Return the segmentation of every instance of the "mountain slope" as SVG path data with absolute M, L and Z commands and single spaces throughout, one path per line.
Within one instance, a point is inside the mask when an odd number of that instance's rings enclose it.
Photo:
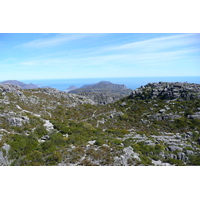
M 116 102 L 104 105 L 97 105 L 89 98 L 75 94 L 71 94 L 50 88 L 43 88 L 28 90 L 22 90 L 19 86 L 9 85 L 0 85 L 0 165 L 107 165 L 160 165 L 164 166 L 175 165 L 200 165 L 200 100 L 199 96 L 200 88 L 200 84 L 172 83 L 153 83 L 137 89 L 130 95 L 123 98 Z

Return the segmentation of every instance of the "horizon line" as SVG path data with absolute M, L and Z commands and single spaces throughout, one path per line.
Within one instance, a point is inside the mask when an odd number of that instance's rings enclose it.
M 166 78 L 170 77 L 168 78 L 177 77 L 200 77 L 200 75 L 195 75 L 193 76 L 137 76 L 133 77 L 135 76 L 123 77 L 90 77 L 74 78 L 52 78 L 36 79 L 20 79 L 22 78 L 18 79 L 3 79 L 5 80 L 0 79 L 0 81 L 15 80 L 57 80 L 72 79 L 106 79 L 121 78 Z

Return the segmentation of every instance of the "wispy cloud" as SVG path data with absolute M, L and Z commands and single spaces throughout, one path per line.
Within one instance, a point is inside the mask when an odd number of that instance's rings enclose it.
M 34 40 L 29 42 L 25 43 L 15 46 L 15 47 L 32 48 L 37 48 L 48 47 L 60 45 L 65 43 L 68 42 L 76 40 L 84 39 L 85 38 L 93 36 L 91 35 L 93 34 L 89 34 L 85 33 L 81 34 L 77 33 L 78 34 L 58 34 L 55 36 L 48 38 Z M 92 35 L 94 36 L 94 34 Z
M 181 34 L 177 35 L 170 36 L 164 37 L 162 37 L 140 41 L 129 43 L 122 45 L 108 47 L 104 50 L 134 50 L 141 51 L 139 50 L 146 51 L 155 51 L 161 49 L 175 48 L 178 47 L 182 46 L 195 45 L 200 44 L 200 35 L 194 34 Z M 196 36 L 197 37 L 192 37 L 192 36 Z
M 33 66 L 36 67 L 41 67 L 39 66 L 48 67 L 60 67 L 67 68 L 67 66 L 81 67 L 84 66 L 101 66 L 113 64 L 133 64 L 137 63 L 144 64 L 153 63 L 157 63 L 160 61 L 184 60 L 187 59 L 188 55 L 196 53 L 200 53 L 200 48 L 195 48 L 193 49 L 186 49 L 182 50 L 165 52 L 161 52 L 143 53 L 135 54 L 131 52 L 130 53 L 118 54 L 103 55 L 91 56 L 86 56 L 76 57 L 70 58 L 72 57 L 65 58 L 67 57 L 49 58 L 34 58 L 26 60 L 24 60 L 20 62 L 16 62 L 12 65 L 27 67 L 28 68 Z
M 189 72 L 193 70 L 193 74 L 199 73 L 198 67 L 200 60 L 200 34 L 177 34 L 169 36 L 158 35 L 154 35 L 156 38 L 140 41 L 133 35 L 128 35 L 128 37 L 124 39 L 121 35 L 115 38 L 115 35 L 106 37 L 102 34 L 83 34 L 50 34 L 38 37 L 40 39 L 34 40 L 29 38 L 31 37 L 24 38 L 23 43 L 8 51 L 3 52 L 0 56 L 0 66 L 2 77 L 4 70 L 7 74 L 15 72 L 21 74 L 26 72 L 30 77 L 39 75 L 45 77 L 48 72 L 53 78 L 55 74 L 60 75 L 56 77 L 77 77 L 75 76 L 86 77 L 91 75 L 91 77 L 100 76 L 120 76 L 143 75 L 154 75 L 155 73 L 166 74 L 175 74 L 173 71 L 177 70 L 176 74 L 179 74 L 184 67 Z M 152 35 L 148 35 L 146 38 L 152 37 Z M 15 40 L 15 44 L 19 41 Z

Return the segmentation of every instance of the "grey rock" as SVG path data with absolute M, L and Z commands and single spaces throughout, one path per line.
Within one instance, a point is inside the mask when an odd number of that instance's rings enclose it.
M 2 149 L 6 151 L 5 152 L 4 154 L 3 151 L 0 151 L 0 166 L 7 166 L 11 164 L 11 161 L 8 160 L 8 153 L 10 149 L 10 145 L 6 144 L 4 144 L 2 148 Z
M 50 131 L 54 129 L 54 127 L 52 123 L 48 120 L 42 120 L 46 123 L 43 125 L 45 127 L 47 131 Z
M 161 160 L 155 161 L 156 160 L 152 160 L 152 163 L 156 166 L 174 166 L 169 163 L 162 162 Z
M 114 159 L 115 161 L 115 165 L 120 165 L 127 166 L 128 164 L 128 160 L 130 159 L 134 159 L 140 161 L 142 160 L 139 158 L 139 154 L 138 154 L 134 152 L 132 147 L 129 146 L 129 147 L 124 148 L 123 151 L 124 154 L 119 157 L 115 157 Z
M 186 135 L 190 137 L 194 136 L 193 135 L 193 133 L 191 132 L 187 132 Z
M 10 145 L 9 145 L 5 143 L 4 144 L 2 148 L 3 149 L 6 151 L 7 154 L 10 149 Z
M 94 141 L 88 141 L 88 144 L 93 145 L 95 144 L 96 140 L 92 140 Z
M 169 146 L 168 149 L 170 151 L 182 151 L 183 149 L 183 148 L 176 146 Z
M 185 153 L 188 157 L 189 156 L 195 155 L 194 151 L 190 150 L 186 150 Z
M 191 119 L 200 119 L 200 115 L 188 115 L 188 118 Z
M 180 152 L 177 153 L 177 158 L 182 161 L 185 162 L 188 160 L 188 159 L 185 154 L 186 153 Z
M 114 115 L 112 114 L 111 113 L 110 118 L 114 118 Z
M 163 113 L 167 110 L 163 109 L 162 109 L 159 111 L 159 113 Z
M 7 166 L 8 164 L 7 165 L 7 160 L 4 156 L 2 151 L 0 151 L 0 166 Z
M 7 120 L 11 126 L 16 126 L 20 127 L 24 124 L 22 123 L 27 123 L 29 120 L 29 118 L 25 116 L 24 116 L 20 118 L 18 117 L 12 117 L 7 119 Z
M 122 102 L 121 106 L 126 106 L 127 105 L 126 102 Z
M 153 99 L 158 98 L 166 100 L 171 100 L 175 99 L 180 98 L 187 100 L 196 99 L 200 99 L 200 84 L 189 83 L 175 82 L 170 82 L 172 83 L 166 82 L 160 82 L 158 83 L 150 83 L 133 91 L 129 97 L 130 98 L 135 98 L 135 97 L 143 99 Z
M 50 138 L 50 136 L 49 135 L 45 135 L 41 137 L 41 140 L 49 140 Z
M 164 157 L 168 159 L 169 158 L 173 159 L 177 159 L 177 155 L 173 154 L 168 154 Z
M 128 95 L 124 95 L 115 93 L 109 93 L 93 92 L 83 92 L 81 93 L 77 93 L 78 95 L 86 97 L 90 99 L 95 103 L 93 104 L 100 105 L 104 105 L 115 102 L 124 97 Z
M 197 142 L 200 146 L 200 136 L 197 140 Z
M 23 89 L 21 87 L 17 85 L 5 84 L 0 84 L 1 89 L 2 87 L 1 91 L 5 93 L 4 94 L 8 93 L 12 93 L 16 92 L 21 89 Z

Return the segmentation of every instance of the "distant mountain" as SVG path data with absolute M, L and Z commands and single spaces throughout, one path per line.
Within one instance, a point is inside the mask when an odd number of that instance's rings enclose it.
M 63 91 L 68 92 L 72 90 L 78 89 L 78 88 L 74 86 L 70 86 L 70 87 Z
M 2 85 L 7 84 L 18 85 L 19 86 L 23 89 L 33 89 L 40 88 L 36 85 L 31 83 L 30 84 L 26 84 L 22 82 L 15 80 L 8 80 L 6 81 L 0 82 L 0 84 L 4 84 Z
M 95 92 L 112 93 L 123 94 L 128 95 L 130 94 L 132 90 L 131 89 L 127 89 L 125 85 L 117 84 L 112 83 L 108 81 L 102 81 L 100 82 L 95 84 L 87 85 L 83 85 L 81 88 L 70 91 L 69 93 L 76 93 Z

